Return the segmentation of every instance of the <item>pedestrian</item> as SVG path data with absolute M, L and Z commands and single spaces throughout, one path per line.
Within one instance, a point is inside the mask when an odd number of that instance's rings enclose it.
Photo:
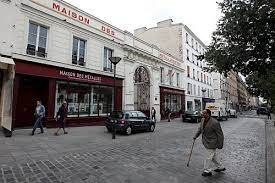
M 167 115 L 168 113 L 168 122 L 171 122 L 171 111 L 167 106 L 166 111 Z
M 64 134 L 68 134 L 68 131 L 67 133 L 65 129 L 66 125 L 67 111 L 67 105 L 66 101 L 63 101 L 62 105 L 60 106 L 58 111 L 56 115 L 56 120 L 58 124 L 58 128 L 56 132 L 53 134 L 57 136 L 59 135 L 58 133 L 62 127 Z
M 268 119 L 272 120 L 271 119 L 271 109 L 267 109 L 268 111 L 267 110 Z
M 156 122 L 156 111 L 154 107 L 152 107 L 151 114 L 152 118 L 151 116 L 151 119 Z
M 202 142 L 206 150 L 205 152 L 206 158 L 204 162 L 204 170 L 202 174 L 202 176 L 210 176 L 212 175 L 211 162 L 213 162 L 215 166 L 214 172 L 221 172 L 226 170 L 222 165 L 220 162 L 217 149 L 221 149 L 223 148 L 224 136 L 219 122 L 215 119 L 211 117 L 211 112 L 209 109 L 205 109 L 202 114 L 203 118 L 196 134 L 193 139 L 196 140 L 202 133 Z
M 33 128 L 31 135 L 33 136 L 35 132 L 36 128 L 38 128 L 39 127 L 41 131 L 41 133 L 44 133 L 42 121 L 45 116 L 45 108 L 42 104 L 40 100 L 38 100 L 37 103 L 37 105 L 34 113 L 35 117 L 36 120 L 34 125 Z

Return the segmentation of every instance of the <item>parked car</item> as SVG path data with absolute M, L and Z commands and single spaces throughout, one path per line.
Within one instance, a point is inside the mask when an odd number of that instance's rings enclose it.
M 112 133 L 113 125 L 115 124 L 116 131 L 122 133 L 129 135 L 136 131 L 148 131 L 152 132 L 155 130 L 156 122 L 152 120 L 143 113 L 144 112 L 138 111 L 113 111 L 109 115 L 105 124 L 108 131 Z
M 230 117 L 237 118 L 237 113 L 235 109 L 228 109 L 228 116 Z
M 182 121 L 185 122 L 197 123 L 201 122 L 202 116 L 200 112 L 196 111 L 186 111 L 182 116 Z
M 266 115 L 268 115 L 268 109 L 265 107 L 261 107 L 257 109 L 257 115 L 261 114 Z

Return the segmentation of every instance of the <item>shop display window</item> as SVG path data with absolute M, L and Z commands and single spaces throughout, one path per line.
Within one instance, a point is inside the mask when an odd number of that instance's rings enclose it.
M 113 102 L 114 104 L 113 95 L 113 87 L 104 86 L 96 85 L 83 84 L 70 82 L 64 82 L 58 81 L 56 88 L 56 104 L 55 111 L 56 113 L 64 100 L 67 101 L 68 109 L 68 117 L 73 117 L 96 116 L 105 116 L 109 114 L 113 109 Z

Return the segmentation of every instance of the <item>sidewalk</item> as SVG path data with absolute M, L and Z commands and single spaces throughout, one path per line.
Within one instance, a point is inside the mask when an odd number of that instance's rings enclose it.
M 275 183 L 275 128 L 274 124 L 275 116 L 273 113 L 272 118 L 272 120 L 266 120 L 266 182 L 269 183 Z

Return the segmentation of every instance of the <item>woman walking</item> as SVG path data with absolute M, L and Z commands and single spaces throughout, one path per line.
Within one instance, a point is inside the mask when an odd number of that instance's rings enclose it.
M 58 121 L 58 127 L 59 127 L 55 133 L 53 134 L 57 136 L 59 135 L 58 133 L 61 128 L 63 129 L 64 134 L 68 134 L 69 133 L 65 131 L 65 126 L 67 125 L 65 125 L 67 114 L 67 105 L 66 101 L 63 101 L 63 102 L 57 113 L 56 118 L 57 123 Z

